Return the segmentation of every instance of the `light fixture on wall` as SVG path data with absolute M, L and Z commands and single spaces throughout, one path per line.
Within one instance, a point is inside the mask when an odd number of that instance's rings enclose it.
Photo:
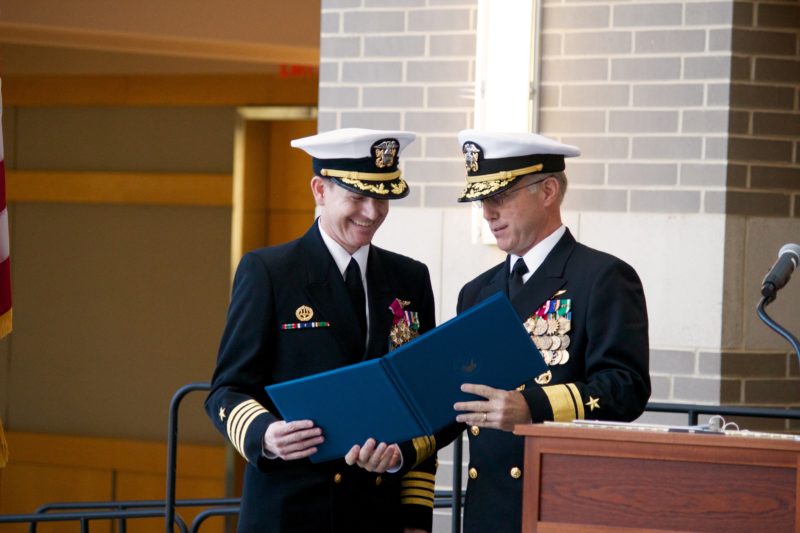
M 478 129 L 508 132 L 526 132 L 537 131 L 539 93 L 538 89 L 539 65 L 540 0 L 479 0 L 478 5 L 474 127 Z M 482 215 L 482 210 L 474 209 L 473 213 L 472 234 L 474 241 L 494 245 L 495 241 Z

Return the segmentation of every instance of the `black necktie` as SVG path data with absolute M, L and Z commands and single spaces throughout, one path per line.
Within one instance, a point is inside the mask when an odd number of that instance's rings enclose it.
M 509 292 L 509 298 L 512 299 L 522 288 L 524 284 L 523 277 L 528 271 L 528 269 L 523 258 L 519 257 L 515 263 L 510 274 L 508 282 Z
M 351 258 L 345 273 L 345 281 L 361 332 L 362 339 L 366 339 L 366 299 L 359 266 L 355 259 Z

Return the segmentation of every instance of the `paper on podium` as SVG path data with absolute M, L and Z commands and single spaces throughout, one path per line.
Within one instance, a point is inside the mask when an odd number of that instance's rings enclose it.
M 317 462 L 343 457 L 354 444 L 362 444 L 370 437 L 385 443 L 403 442 L 418 436 L 432 434 L 453 422 L 457 413 L 452 407 L 455 402 L 479 399 L 460 390 L 461 383 L 478 383 L 509 391 L 547 371 L 547 365 L 523 326 L 519 317 L 504 294 L 498 293 L 431 331 L 403 345 L 384 357 L 293 380 L 267 386 L 266 391 L 286 421 L 309 419 L 322 429 L 325 441 L 310 459 Z

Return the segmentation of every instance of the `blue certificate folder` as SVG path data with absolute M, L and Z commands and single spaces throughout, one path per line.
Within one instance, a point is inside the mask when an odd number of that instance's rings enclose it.
M 317 462 L 343 457 L 354 444 L 362 444 L 370 437 L 386 443 L 403 442 L 422 435 L 430 435 L 453 422 L 457 413 L 452 407 L 455 402 L 482 399 L 459 390 L 462 383 L 475 383 L 510 390 L 546 371 L 546 364 L 505 295 L 498 293 L 427 333 L 401 346 L 384 357 L 289 381 L 267 386 L 266 389 L 285 421 L 309 419 L 322 429 L 325 440 L 310 459 Z

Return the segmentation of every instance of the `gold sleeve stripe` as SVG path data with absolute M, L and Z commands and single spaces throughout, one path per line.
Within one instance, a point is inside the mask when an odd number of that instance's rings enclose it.
M 237 405 L 231 412 L 228 417 L 226 428 L 228 436 L 232 443 L 236 444 L 236 440 L 234 436 L 237 427 L 239 423 L 239 420 L 243 411 L 258 405 L 256 401 L 251 399 Z
M 432 484 L 426 486 L 414 485 L 409 485 L 403 484 L 401 490 L 404 493 L 411 491 L 420 491 L 427 492 L 433 494 L 434 492 L 434 485 Z
M 554 421 L 559 422 L 568 422 L 576 419 L 576 408 L 571 394 L 565 385 L 556 385 L 552 386 L 542 387 L 551 405 Z
M 567 386 L 571 394 L 577 410 L 577 414 L 576 418 L 581 420 L 585 418 L 584 405 L 581 395 L 578 389 L 574 383 L 568 383 Z
M 428 499 L 416 497 L 401 497 L 401 504 L 407 505 L 408 504 L 419 505 L 427 507 L 432 509 L 434 505 L 434 501 L 432 499 Z
M 234 414 L 236 415 L 230 417 L 233 421 L 231 424 L 231 430 L 229 431 L 229 435 L 236 448 L 242 453 L 243 447 L 239 446 L 243 429 L 244 425 L 253 413 L 258 411 L 260 407 L 257 402 L 253 401 Z
M 430 481 L 408 480 L 402 480 L 400 485 L 404 488 L 419 488 L 431 490 L 435 487 L 435 483 Z
M 248 429 L 252 422 L 260 415 L 266 412 L 263 408 L 254 410 L 247 417 L 243 422 L 239 435 L 239 448 L 243 456 L 245 456 L 244 452 L 245 448 L 245 442 Z
M 246 459 L 244 448 L 246 435 L 250 425 L 257 416 L 268 412 L 255 400 L 251 399 L 241 403 L 235 407 L 229 416 L 226 428 L 229 438 L 234 447 L 240 455 Z
M 257 406 L 250 405 L 240 410 L 236 413 L 236 418 L 232 417 L 229 418 L 230 423 L 228 429 L 228 435 L 234 447 L 240 455 L 245 456 L 243 448 L 240 444 L 240 438 L 243 419 L 247 417 L 253 410 L 257 409 Z
M 401 496 L 404 497 L 419 496 L 417 497 L 429 498 L 434 499 L 434 490 L 427 491 L 429 490 L 409 489 L 405 489 L 401 491 Z
M 418 471 L 411 471 L 403 476 L 403 481 L 411 480 L 413 479 L 417 479 L 431 482 L 432 484 L 435 480 L 435 475 L 430 473 Z
M 411 440 L 416 452 L 416 461 L 414 465 L 415 466 L 419 464 L 432 455 L 435 451 L 435 436 L 422 436 Z

